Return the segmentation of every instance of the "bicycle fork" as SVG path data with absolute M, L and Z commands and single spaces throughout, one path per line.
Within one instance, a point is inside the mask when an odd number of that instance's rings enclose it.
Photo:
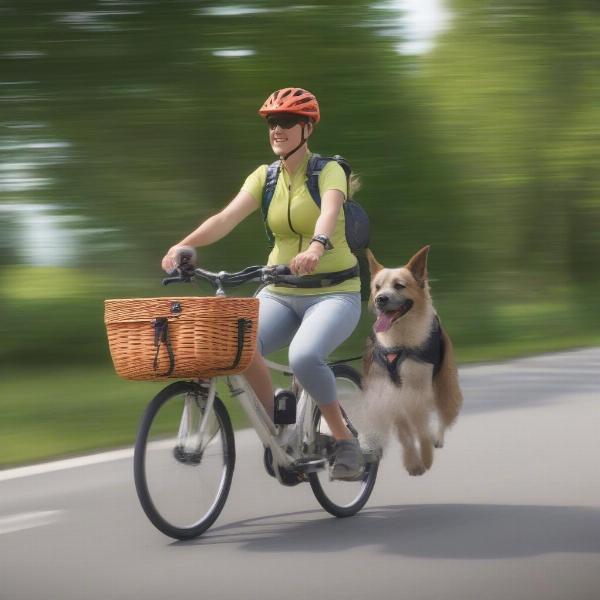
M 200 381 L 200 392 L 186 394 L 177 437 L 177 441 L 174 452 L 178 461 L 196 464 L 200 462 L 204 450 L 218 429 L 211 433 L 210 420 L 216 418 L 213 414 L 213 408 L 216 391 L 216 380 L 212 378 L 209 382 Z

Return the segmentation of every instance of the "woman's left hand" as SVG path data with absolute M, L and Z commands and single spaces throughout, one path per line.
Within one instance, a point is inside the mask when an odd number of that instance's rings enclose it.
M 317 265 L 325 250 L 322 245 L 316 243 L 315 247 L 311 246 L 307 250 L 296 255 L 290 262 L 289 266 L 292 273 L 299 276 L 309 274 L 313 272 Z

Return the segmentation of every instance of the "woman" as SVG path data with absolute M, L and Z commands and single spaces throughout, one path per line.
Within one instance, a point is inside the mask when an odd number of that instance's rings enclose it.
M 281 165 L 274 193 L 268 209 L 267 223 L 274 236 L 274 247 L 268 258 L 268 264 L 287 264 L 295 275 L 316 275 L 350 270 L 357 262 L 346 241 L 343 205 L 347 190 L 347 179 L 343 168 L 335 161 L 329 162 L 319 174 L 320 210 L 306 187 L 306 169 L 310 155 L 307 142 L 320 118 L 319 104 L 313 94 L 300 88 L 283 88 L 270 95 L 258 112 L 268 123 L 270 144 Z M 269 286 L 259 293 L 260 304 L 258 342 L 259 351 L 245 374 L 268 413 L 272 416 L 274 403 L 271 376 L 262 357 L 289 344 L 289 362 L 299 382 L 317 402 L 336 440 L 336 454 L 331 476 L 340 479 L 353 479 L 361 470 L 361 456 L 358 442 L 345 425 L 336 396 L 335 380 L 332 372 L 325 362 L 326 357 L 353 332 L 360 318 L 360 280 L 356 274 L 336 285 L 312 288 L 296 288 Z M 168 251 L 161 263 L 167 272 L 174 270 L 176 253 L 180 246 L 206 246 L 226 236 L 244 219 L 261 206 L 268 165 L 262 165 L 248 176 L 236 197 L 222 210 L 202 223 L 197 229 Z

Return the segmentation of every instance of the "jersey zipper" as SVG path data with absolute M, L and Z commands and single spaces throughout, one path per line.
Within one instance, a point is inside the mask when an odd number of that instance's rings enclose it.
M 291 218 L 291 183 L 288 186 L 288 211 L 287 213 L 289 226 L 292 232 L 299 236 L 298 252 L 300 253 L 302 248 L 302 235 L 295 231 L 292 225 Z

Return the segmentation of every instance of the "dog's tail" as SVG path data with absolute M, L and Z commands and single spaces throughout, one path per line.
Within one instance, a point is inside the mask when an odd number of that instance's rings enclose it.
M 433 383 L 436 404 L 442 421 L 445 427 L 449 426 L 455 421 L 457 417 L 463 402 L 463 398 L 458 379 L 458 373 L 455 362 L 453 345 L 449 337 L 442 326 L 441 332 L 443 345 L 443 356 L 440 370 L 434 378 Z

